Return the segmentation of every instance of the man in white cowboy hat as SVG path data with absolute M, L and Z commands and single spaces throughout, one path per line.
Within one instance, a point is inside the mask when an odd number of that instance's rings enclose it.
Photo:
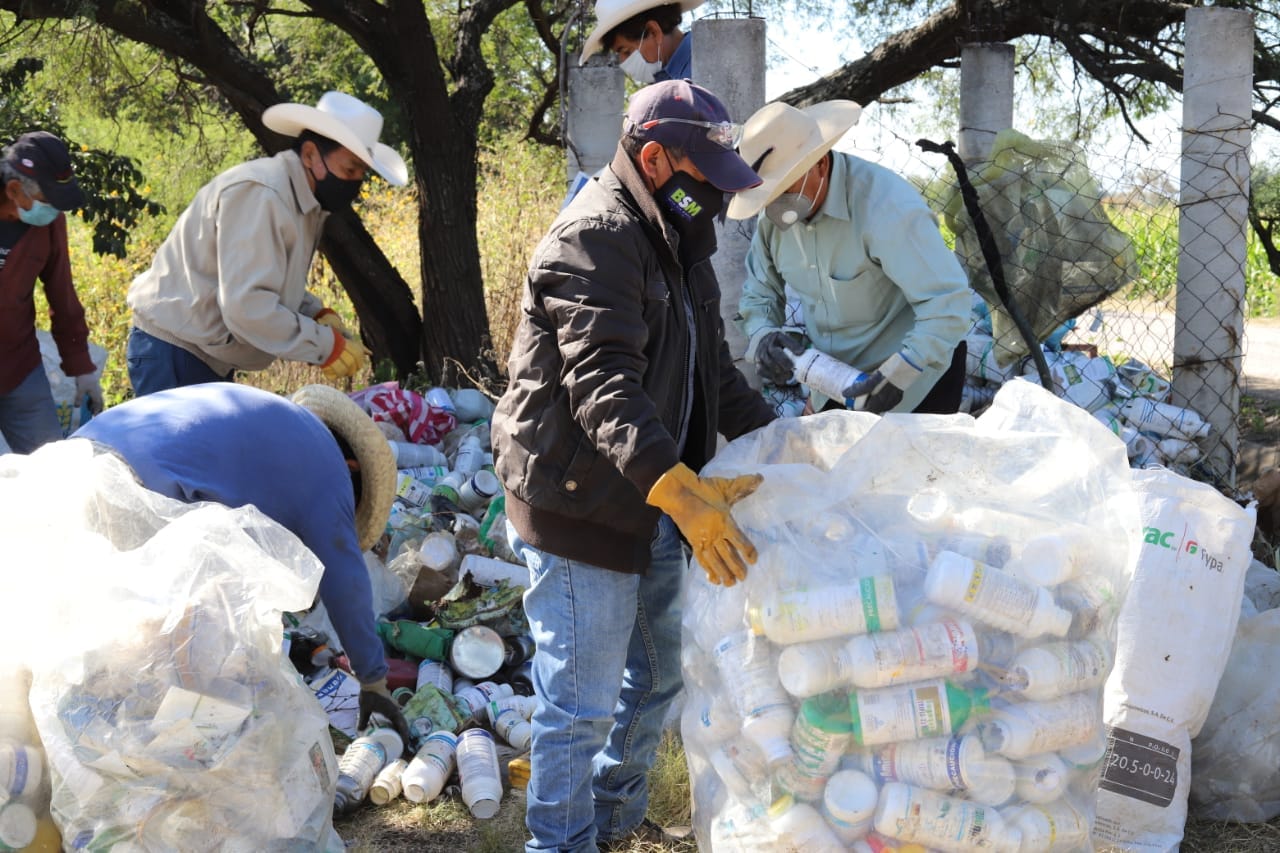
M 679 26 L 684 13 L 702 4 L 705 0 L 682 0 L 673 3 L 660 0 L 600 0 L 595 7 L 597 25 L 588 36 L 580 58 L 580 64 L 599 51 L 606 50 L 616 54 L 620 68 L 633 80 L 641 85 L 667 80 L 689 79 L 692 75 L 692 37 L 683 33 Z
M 969 326 L 970 297 L 964 271 L 941 237 L 934 214 L 909 182 L 886 168 L 831 148 L 861 115 L 858 104 L 838 99 L 801 109 L 779 102 L 768 104 L 748 119 L 739 151 L 760 173 L 764 183 L 733 198 L 727 216 L 742 220 L 763 211 L 750 249 L 740 309 L 743 332 L 748 337 L 747 358 L 755 362 L 762 378 L 778 387 L 792 383 L 792 363 L 787 353 L 801 353 L 807 343 L 784 329 L 785 289 L 788 285 L 801 301 L 808 344 L 867 374 L 844 394 L 866 411 L 954 413 L 959 407 L 965 367 L 964 336 Z M 830 401 L 814 390 L 814 408 L 844 407 L 844 400 Z
M 680 691 L 680 589 L 687 567 L 681 539 L 686 539 L 712 582 L 730 584 L 743 578 L 756 552 L 729 514 L 732 504 L 754 491 L 760 477 L 700 478 L 696 472 L 714 455 L 718 433 L 731 439 L 774 420 L 773 413 L 734 366 L 723 337 L 718 286 L 710 261 L 723 197 L 760 181 L 734 150 L 738 130 L 715 95 L 684 80 L 646 86 L 631 97 L 617 154 L 560 214 L 532 257 L 523 300 L 524 314 L 509 357 L 509 385 L 491 419 L 497 471 L 504 484 L 508 520 L 519 537 L 512 548 L 529 565 L 532 582 L 523 601 L 537 649 L 532 662 L 534 688 L 541 702 L 532 719 L 531 776 L 526 795 L 527 851 L 596 851 L 598 843 L 627 843 L 632 834 L 661 837 L 645 820 L 648 779 L 669 704 Z
M 321 385 L 304 386 L 289 399 L 248 386 L 212 383 L 157 392 L 108 409 L 71 435 L 95 442 L 122 457 L 145 488 L 183 502 L 209 501 L 234 508 L 251 504 L 297 536 L 325 566 L 318 592 L 361 687 L 359 725 L 362 730 L 373 712 L 384 716 L 396 727 L 408 749 L 409 728 L 385 684 L 388 667 L 375 625 L 370 579 L 362 554 L 382 535 L 395 492 L 396 470 L 390 448 L 380 430 L 358 405 L 337 389 Z
M 334 312 L 306 290 L 307 275 L 328 215 L 351 205 L 370 167 L 395 187 L 407 183 L 407 167 L 397 152 L 378 141 L 383 119 L 375 109 L 347 94 L 330 91 L 315 106 L 291 103 L 270 106 L 261 116 L 266 127 L 296 140 L 292 149 L 230 168 L 201 188 L 157 252 L 150 269 L 136 277 L 127 295 L 133 323 L 127 346 L 129 374 L 136 396 L 200 382 L 231 381 L 235 370 L 263 370 L 279 358 L 319 365 L 327 379 L 351 377 L 367 365 L 367 350 Z

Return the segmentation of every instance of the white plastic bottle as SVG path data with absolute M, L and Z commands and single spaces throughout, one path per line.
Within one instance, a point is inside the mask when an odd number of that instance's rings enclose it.
M 816 853 L 840 853 L 845 847 L 827 824 L 817 809 L 807 803 L 794 801 L 790 796 L 782 796 L 768 808 L 769 823 L 777 837 L 777 849 L 801 851 Z
M 899 615 L 893 580 L 887 575 L 859 578 L 853 583 L 796 588 L 774 591 L 757 607 L 750 608 L 748 614 L 753 632 L 766 636 L 775 643 L 786 644 L 812 641 L 853 634 L 892 630 L 898 627 Z
M 30 671 L 22 667 L 7 663 L 0 665 L 0 738 L 12 740 L 21 743 L 37 743 L 35 723 L 29 704 L 29 695 L 31 680 Z
M 1031 700 L 1046 700 L 1100 686 L 1106 681 L 1111 669 L 1113 658 L 1108 644 L 1100 639 L 1085 639 L 1080 641 L 1053 642 L 1026 648 L 1015 656 L 1005 677 L 1006 685 L 1011 691 Z
M 523 718 L 515 708 L 498 708 L 496 703 L 491 703 L 485 708 L 493 731 L 506 742 L 518 750 L 524 750 L 528 748 L 532 735 L 531 725 L 529 721 Z
M 26 849 L 35 840 L 39 822 L 33 810 L 26 804 L 14 801 L 0 803 L 0 850 L 17 851 Z
M 852 738 L 852 722 L 847 698 L 836 694 L 827 694 L 804 700 L 797 714 L 790 736 L 792 759 L 782 763 L 775 774 L 779 786 L 797 799 L 811 802 L 820 799 L 828 779 L 835 771 Z
M 452 732 L 441 730 L 432 733 L 424 742 L 402 775 L 401 780 L 405 798 L 414 803 L 428 802 L 439 795 L 454 769 L 457 738 Z
M 34 745 L 0 740 L 0 803 L 5 801 L 30 797 L 38 791 L 44 778 L 45 760 L 43 750 Z
M 1118 615 L 1119 603 L 1112 584 L 1108 579 L 1098 574 L 1086 573 L 1059 586 L 1054 592 L 1056 604 L 1072 614 L 1072 623 L 1067 636 L 1071 639 L 1081 639 L 1102 630 L 1108 622 Z
M 845 770 L 832 774 L 825 787 L 820 812 L 835 835 L 847 846 L 865 837 L 871 829 L 873 817 L 879 794 L 876 784 L 864 773 L 854 770 Z
M 408 766 L 408 762 L 402 758 L 398 758 L 385 766 L 377 775 L 369 790 L 369 799 L 376 805 L 384 805 L 400 796 L 402 792 L 402 776 Z
M 429 683 L 445 693 L 452 693 L 453 685 L 453 673 L 446 662 L 424 659 L 419 664 L 416 682 L 416 689 L 420 690 Z
M 447 459 L 444 453 L 432 445 L 404 441 L 390 440 L 389 443 L 397 469 L 408 469 L 424 466 L 443 466 L 447 464 Z
M 525 721 L 530 721 L 538 706 L 538 700 L 535 696 L 521 695 L 512 695 L 491 701 L 488 707 L 496 712 L 508 709 L 515 710 Z
M 1051 853 L 1092 849 L 1089 843 L 1090 831 L 1087 818 L 1066 799 L 1060 799 L 1053 802 L 1040 804 L 1027 804 L 1009 812 L 1007 821 L 1021 832 L 1023 850 Z
M 871 778 L 882 784 L 893 781 L 942 792 L 953 792 L 986 805 L 999 805 L 1008 801 L 1014 794 L 1016 779 L 1013 767 L 1004 759 L 986 754 L 978 737 L 971 734 L 892 743 L 878 748 L 862 761 Z
M 681 735 L 687 741 L 699 744 L 706 748 L 713 748 L 740 732 L 740 722 L 722 706 L 715 705 L 706 697 L 689 696 L 682 712 Z
M 789 740 L 794 714 L 788 695 L 779 682 L 777 667 L 777 655 L 769 642 L 746 629 L 726 636 L 714 647 L 713 654 L 723 684 L 742 723 L 742 734 L 761 749 L 770 765 L 790 758 L 791 751 Z
M 941 551 L 932 562 L 924 583 L 925 595 L 930 601 L 956 610 L 987 625 L 1024 637 L 1033 638 L 1046 634 L 1058 637 L 1066 636 L 1071 624 L 1071 613 L 1057 607 L 1049 590 L 1023 581 L 1008 573 L 949 551 Z
M 479 437 L 473 433 L 466 436 L 460 444 L 455 454 L 453 465 L 453 471 L 462 474 L 464 481 L 468 479 L 483 467 L 485 452 Z
M 986 749 L 1016 760 L 1089 742 L 1102 730 L 1101 700 L 1094 690 L 1043 702 L 1029 702 L 1003 705 L 981 726 L 980 733 Z
M 860 688 L 881 687 L 971 672 L 979 662 L 979 646 L 973 626 L 967 621 L 948 620 L 895 631 L 854 637 L 845 645 L 843 657 L 847 662 L 853 685 Z
M 1045 753 L 1014 762 L 1014 768 L 1016 776 L 1016 795 L 1020 800 L 1037 804 L 1050 802 L 1064 795 L 1067 789 L 1071 771 L 1066 762 L 1055 753 Z
M 461 785 L 462 798 L 474 817 L 481 819 L 490 819 L 497 814 L 502 796 L 502 786 L 495 741 L 487 730 L 475 728 L 464 731 L 458 739 L 456 758 Z
M 482 715 L 489 702 L 514 695 L 514 690 L 510 684 L 498 684 L 491 681 L 485 681 L 465 688 L 453 695 L 459 700 L 466 705 L 473 715 Z
M 873 820 L 875 829 L 886 836 L 948 851 L 990 850 L 999 853 L 1016 853 L 1021 847 L 1021 833 L 1014 827 L 1007 826 L 998 810 L 992 807 L 897 782 L 889 782 L 882 789 Z
M 763 755 L 751 741 L 744 739 L 726 742 L 719 748 L 709 753 L 708 761 L 728 790 L 738 799 L 744 802 L 756 798 L 755 791 L 757 787 L 764 788 L 768 778 L 769 770 Z
M 404 748 L 403 742 L 395 730 L 387 728 L 377 728 L 351 742 L 339 761 L 338 767 L 339 775 L 335 797 L 335 811 L 340 814 L 352 811 L 364 800 L 376 776 L 386 764 L 401 756 Z
M 878 687 L 972 672 L 979 662 L 980 654 L 977 637 L 971 624 L 965 621 L 947 620 L 890 631 L 851 637 L 846 643 L 834 647 L 826 643 L 797 644 L 783 649 L 779 657 L 779 673 L 784 687 L 792 696 L 807 697 L 850 685 L 862 688 Z

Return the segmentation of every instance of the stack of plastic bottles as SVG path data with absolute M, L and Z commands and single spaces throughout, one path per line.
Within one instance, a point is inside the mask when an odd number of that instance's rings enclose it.
M 694 789 L 694 821 L 701 849 L 882 850 L 911 845 L 946 851 L 1086 850 L 1105 742 L 1100 693 L 1114 657 L 1114 623 L 1130 569 L 1136 513 L 1123 444 L 1085 413 L 1026 383 L 1003 390 L 984 418 L 874 417 L 845 411 L 776 423 L 728 446 L 703 473 L 725 475 L 755 471 L 765 475 L 760 489 L 735 509 L 735 517 L 760 551 L 746 581 L 730 588 L 709 585 L 700 572 L 690 572 L 685 617 L 685 673 L 688 697 L 681 726 Z

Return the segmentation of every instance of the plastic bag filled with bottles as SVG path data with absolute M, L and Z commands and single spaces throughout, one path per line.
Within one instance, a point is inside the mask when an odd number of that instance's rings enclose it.
M 1005 386 L 983 416 L 875 416 L 840 411 L 777 422 L 725 447 L 703 474 L 763 473 L 760 489 L 735 507 L 734 516 L 760 552 L 745 581 L 729 588 L 711 585 L 700 571 L 689 572 L 684 623 L 686 704 L 681 727 L 693 785 L 695 827 L 701 850 L 867 851 L 912 844 L 943 851 L 1086 850 L 1103 754 L 1102 687 L 1114 659 L 1116 615 L 1132 571 L 1138 515 L 1123 443 L 1090 416 L 1027 382 Z
M 211 504 L 184 505 L 141 488 L 121 461 L 80 439 L 47 446 L 28 457 L 0 456 L 0 535 L 8 568 L 24 579 L 0 605 L 0 639 L 18 664 L 1 685 L 0 723 L 27 741 L 25 754 L 48 783 L 32 811 L 49 813 L 66 849 L 150 851 L 341 849 L 331 818 L 337 767 L 324 713 L 281 652 L 281 612 L 305 609 L 316 595 L 322 568 L 298 539 L 251 507 L 234 510 Z

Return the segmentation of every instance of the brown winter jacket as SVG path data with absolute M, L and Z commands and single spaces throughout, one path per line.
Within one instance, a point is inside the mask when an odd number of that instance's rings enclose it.
M 709 257 L 695 261 L 685 275 L 677 258 L 677 235 L 665 221 L 632 161 L 620 147 L 612 163 L 587 184 L 551 226 L 532 258 L 522 303 L 522 318 L 509 359 L 509 384 L 491 424 L 497 472 L 505 487 L 507 515 L 525 542 L 550 553 L 622 572 L 645 572 L 659 511 L 644 502 L 655 480 L 681 460 L 696 471 L 714 454 L 717 431 L 731 439 L 770 422 L 776 416 L 732 363 L 723 334 L 719 288 Z M 696 340 L 695 370 L 689 370 L 691 338 Z M 682 454 L 676 438 L 687 435 Z

